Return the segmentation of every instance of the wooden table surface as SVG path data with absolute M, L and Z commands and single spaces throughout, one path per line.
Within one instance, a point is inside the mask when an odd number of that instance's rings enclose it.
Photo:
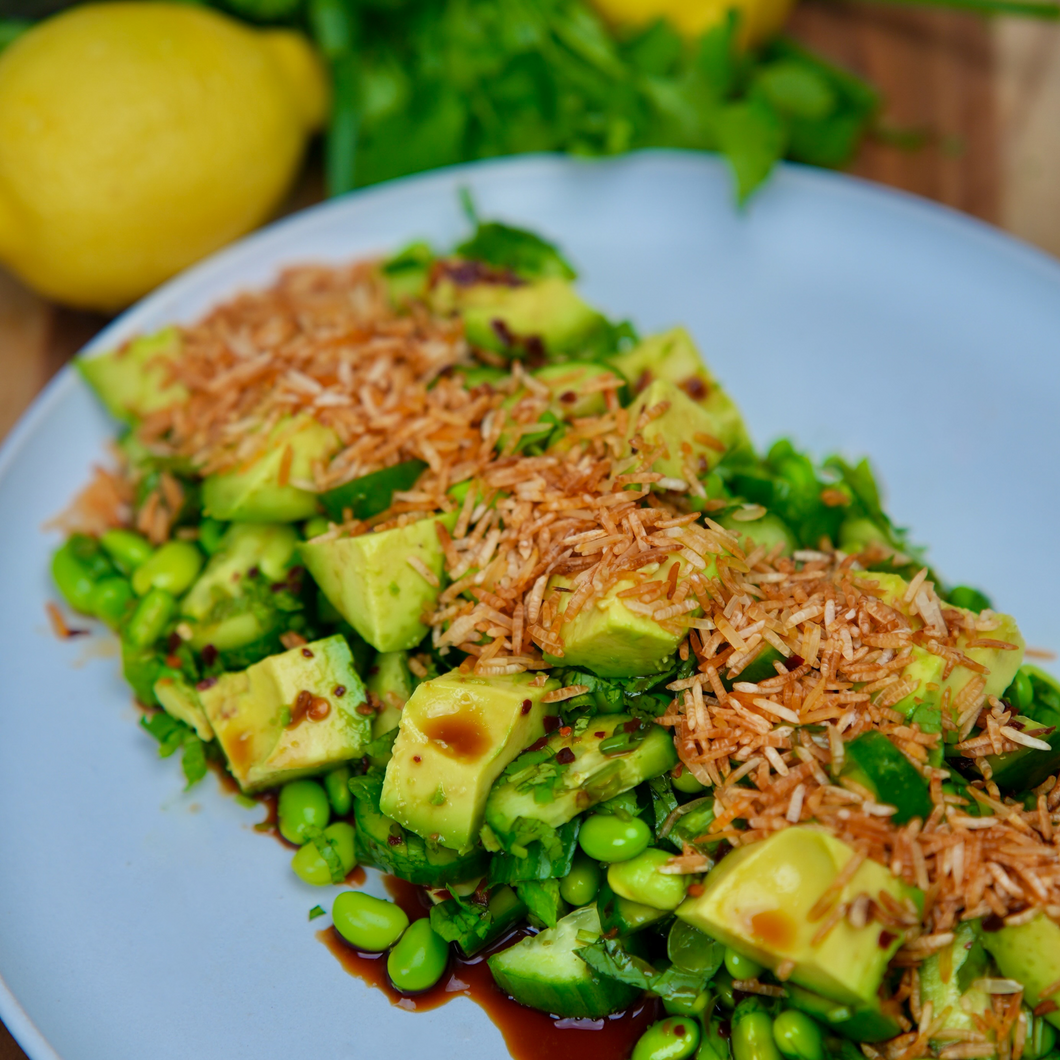
M 1060 27 L 1017 20 L 985 21 L 962 13 L 911 11 L 900 6 L 832 0 L 806 0 L 796 14 L 792 28 L 795 35 L 824 54 L 871 79 L 885 93 L 884 135 L 866 144 L 852 170 L 860 175 L 931 198 L 998 225 L 1060 257 Z M 4 436 L 43 385 L 107 321 L 104 317 L 50 305 L 0 270 L 0 438 Z M 308 173 L 292 197 L 289 207 L 309 204 L 319 193 L 319 177 Z M 24 1055 L 0 1024 L 0 1060 L 24 1060 Z M 897 146 L 918 139 L 919 149 Z

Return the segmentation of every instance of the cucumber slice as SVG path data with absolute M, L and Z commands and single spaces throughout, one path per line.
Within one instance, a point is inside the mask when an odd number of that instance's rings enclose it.
M 483 876 L 488 868 L 488 854 L 479 846 L 463 854 L 437 844 L 429 843 L 384 814 L 369 799 L 357 798 L 353 804 L 359 860 L 369 863 L 393 875 L 415 884 L 438 886 L 465 881 Z
M 590 905 L 578 909 L 561 919 L 554 928 L 548 929 L 490 957 L 488 963 L 495 980 L 502 990 L 519 1003 L 563 1018 L 599 1018 L 626 1008 L 635 1001 L 640 992 L 637 988 L 597 976 L 575 951 L 597 939 L 601 932 L 600 920 L 595 907 Z
M 424 461 L 412 459 L 358 478 L 320 494 L 318 498 L 331 520 L 340 522 L 346 509 L 351 510 L 355 519 L 367 519 L 384 511 L 391 505 L 393 492 L 411 489 L 427 466 Z
M 663 727 L 624 715 L 597 715 L 589 720 L 588 729 L 580 735 L 553 733 L 542 746 L 523 753 L 507 768 L 489 794 L 484 819 L 502 844 L 511 846 L 510 838 L 519 819 L 539 821 L 556 829 L 587 809 L 630 789 L 644 781 L 672 769 L 678 760 L 671 733 Z
M 1036 717 L 1020 716 L 1010 722 L 1027 734 L 1043 740 L 1053 749 L 1049 751 L 1025 747 L 1001 754 L 988 756 L 992 778 L 999 788 L 1006 792 L 1027 790 L 1037 786 L 1060 769 L 1060 715 L 1047 708 L 1037 707 L 1034 711 Z
M 597 899 L 597 910 L 603 932 L 615 932 L 620 937 L 624 938 L 667 919 L 672 913 L 630 900 L 615 894 L 604 876 Z
M 884 1012 L 880 1006 L 862 1007 L 842 1005 L 789 982 L 784 986 L 788 993 L 788 1005 L 813 1017 L 840 1035 L 857 1041 L 874 1042 L 888 1040 L 901 1032 L 901 1028 L 896 1018 Z
M 842 773 L 873 792 L 879 802 L 896 807 L 891 819 L 894 824 L 903 824 L 914 817 L 925 819 L 931 814 L 933 807 L 927 782 L 885 734 L 871 730 L 859 736 L 846 745 L 846 760 Z

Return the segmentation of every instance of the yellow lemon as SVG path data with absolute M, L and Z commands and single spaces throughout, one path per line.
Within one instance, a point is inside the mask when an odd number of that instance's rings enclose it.
M 327 82 L 318 58 L 304 37 L 290 31 L 254 31 L 208 8 L 173 3 L 123 2 L 78 6 L 31 29 L 0 55 L 0 260 L 41 293 L 71 304 L 105 310 L 121 308 L 191 263 L 258 225 L 275 209 L 292 181 L 310 133 L 322 123 L 327 103 Z
M 740 15 L 740 41 L 745 46 L 755 46 L 777 34 L 787 20 L 796 0 L 592 0 L 598 11 L 612 24 L 621 27 L 640 28 L 661 18 L 668 20 L 686 37 L 697 37 L 720 22 L 729 10 L 737 10 Z

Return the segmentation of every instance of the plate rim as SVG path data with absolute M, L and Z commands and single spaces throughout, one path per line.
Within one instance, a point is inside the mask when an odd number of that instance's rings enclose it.
M 581 159 L 558 153 L 534 153 L 455 164 L 382 182 L 312 205 L 264 225 L 189 266 L 122 311 L 74 355 L 97 354 L 138 332 L 138 321 L 213 277 L 220 284 L 239 262 L 287 238 L 289 231 L 339 216 L 363 200 L 380 199 L 435 185 L 450 185 L 484 172 L 503 180 L 507 173 L 540 167 L 555 172 L 572 169 L 614 169 L 660 162 L 708 170 L 728 169 L 724 160 L 714 153 L 681 149 L 653 148 L 608 158 Z M 970 238 L 1014 266 L 1033 269 L 1060 289 L 1060 261 L 1040 248 L 991 224 L 948 205 L 856 175 L 790 162 L 782 162 L 762 192 L 767 195 L 773 186 L 843 197 L 869 210 L 887 209 L 918 220 L 949 237 Z M 49 414 L 79 377 L 71 359 L 45 386 L 18 419 L 0 446 L 0 481 L 9 472 L 37 430 L 43 429 Z M 64 1060 L 38 1028 L 0 974 L 0 1021 L 31 1060 Z M 730 197 L 730 209 L 741 210 Z M 744 210 L 755 210 L 754 198 Z

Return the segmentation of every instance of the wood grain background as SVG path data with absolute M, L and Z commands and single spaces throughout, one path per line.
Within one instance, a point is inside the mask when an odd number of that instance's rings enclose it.
M 826 55 L 869 78 L 882 89 L 887 100 L 883 135 L 865 144 L 852 172 L 938 201 L 1000 226 L 1060 257 L 1060 27 L 1015 20 L 987 21 L 958 13 L 916 11 L 902 6 L 843 0 L 805 0 L 793 19 L 793 34 Z M 42 386 L 107 320 L 101 316 L 60 308 L 43 300 L 0 271 L 0 438 L 6 433 Z M 319 197 L 319 174 L 308 172 L 285 209 L 306 205 Z M 0 1024 L 0 1060 L 24 1060 L 24 1055 Z M 918 149 L 898 146 L 898 141 L 920 141 Z

